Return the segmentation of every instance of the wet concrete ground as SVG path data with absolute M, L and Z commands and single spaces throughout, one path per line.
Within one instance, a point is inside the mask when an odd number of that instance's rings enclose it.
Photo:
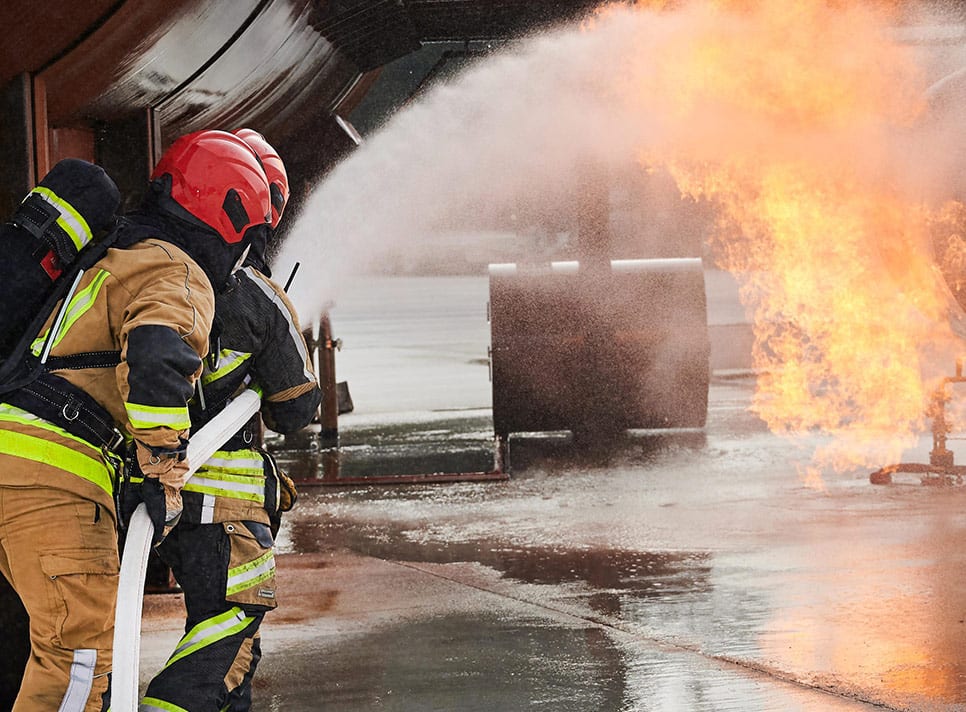
M 797 471 L 817 439 L 806 438 L 802 450 L 770 434 L 748 410 L 754 379 L 717 374 L 712 383 L 708 425 L 703 431 L 652 434 L 635 432 L 615 443 L 576 443 L 566 434 L 515 438 L 511 445 L 511 479 L 501 482 L 338 487 L 304 486 L 302 499 L 284 524 L 279 546 L 280 609 L 266 617 L 254 710 L 553 711 L 966 709 L 966 514 L 966 490 L 913 485 L 870 486 L 867 472 L 824 473 L 824 489 L 806 488 Z M 387 468 L 431 471 L 488 464 L 488 411 L 469 400 L 469 407 L 404 411 L 373 407 L 340 420 L 346 467 L 364 471 L 367 462 Z M 147 596 L 141 670 L 144 680 L 160 666 L 180 635 L 179 596 Z M 293 474 L 310 478 L 321 457 L 302 453 L 285 461 Z M 903 458 L 926 461 L 929 443 Z

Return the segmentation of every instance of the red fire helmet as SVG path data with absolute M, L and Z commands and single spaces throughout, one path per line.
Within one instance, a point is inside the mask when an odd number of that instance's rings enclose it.
M 286 169 L 282 160 L 272 145 L 267 141 L 263 135 L 253 129 L 242 128 L 232 132 L 237 136 L 242 139 L 253 149 L 260 159 L 270 186 L 272 210 L 271 224 L 273 228 L 277 228 L 289 196 L 289 186 Z
M 249 227 L 270 222 L 272 213 L 271 194 L 265 173 L 254 150 L 243 140 L 227 131 L 203 130 L 179 137 L 163 155 L 151 175 L 152 181 L 170 176 L 170 198 L 194 218 L 217 232 L 226 243 L 232 244 L 240 242 Z

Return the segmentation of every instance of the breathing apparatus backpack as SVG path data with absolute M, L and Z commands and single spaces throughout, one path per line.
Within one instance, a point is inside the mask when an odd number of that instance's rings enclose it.
M 102 168 L 81 159 L 69 158 L 58 162 L 23 201 L 9 221 L 0 226 L 0 246 L 4 252 L 0 264 L 0 395 L 9 393 L 35 380 L 43 370 L 51 343 L 45 344 L 38 356 L 29 349 L 43 326 L 62 300 L 67 305 L 83 273 L 101 258 L 117 237 L 116 212 L 121 201 L 118 187 Z M 62 307 L 47 339 L 50 343 L 65 315 Z

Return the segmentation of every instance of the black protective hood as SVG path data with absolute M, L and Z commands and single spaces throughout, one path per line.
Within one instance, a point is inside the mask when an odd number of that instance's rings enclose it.
M 251 237 L 250 249 L 244 263 L 244 266 L 251 266 L 265 276 L 271 278 L 271 270 L 268 264 L 267 257 L 268 246 L 273 237 L 273 230 L 268 224 L 251 227 L 248 232 Z
M 219 293 L 224 290 L 233 269 L 237 267 L 250 245 L 251 237 L 247 233 L 240 242 L 230 244 L 225 242 L 215 230 L 192 218 L 186 219 L 175 213 L 185 211 L 175 204 L 175 211 L 167 204 L 174 203 L 159 190 L 149 190 L 140 209 L 126 216 L 125 221 L 128 225 L 125 231 L 130 237 L 122 236 L 121 241 L 133 241 L 152 236 L 175 244 L 196 261 L 206 274 L 215 292 Z M 149 228 L 157 234 L 147 235 L 141 228 Z

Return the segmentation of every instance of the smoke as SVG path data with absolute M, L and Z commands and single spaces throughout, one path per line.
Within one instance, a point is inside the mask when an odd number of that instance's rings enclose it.
M 623 168 L 633 161 L 641 138 L 658 130 L 647 115 L 633 115 L 614 92 L 612 78 L 635 43 L 636 16 L 632 14 L 598 32 L 573 28 L 534 38 L 515 49 L 492 57 L 453 80 L 428 92 L 420 101 L 400 112 L 335 170 L 312 194 L 278 256 L 279 273 L 285 273 L 297 259 L 314 272 L 312 279 L 300 277 L 301 287 L 292 294 L 304 316 L 317 313 L 326 299 L 337 298 L 342 280 L 363 270 L 417 263 L 445 246 L 456 231 L 505 224 L 511 215 L 546 216 L 572 203 L 585 161 Z
M 296 260 L 304 266 L 293 296 L 305 316 L 320 313 L 323 303 L 337 297 L 344 280 L 360 271 L 416 264 L 446 245 L 456 231 L 506 224 L 508 215 L 546 215 L 573 201 L 583 163 L 591 161 L 622 172 L 630 159 L 642 156 L 656 166 L 695 160 L 713 162 L 765 154 L 778 161 L 810 153 L 835 167 L 843 154 L 868 174 L 887 172 L 920 194 L 934 196 L 947 189 L 956 174 L 955 152 L 965 145 L 951 118 L 962 103 L 956 100 L 932 128 L 933 136 L 893 134 L 890 155 L 883 155 L 883 120 L 910 131 L 910 120 L 922 107 L 926 83 L 911 55 L 901 62 L 882 56 L 896 47 L 882 37 L 891 18 L 862 8 L 831 9 L 819 2 L 748 2 L 756 11 L 735 12 L 717 3 L 691 3 L 673 12 L 611 7 L 585 25 L 532 38 L 515 49 L 494 56 L 427 94 L 397 115 L 332 172 L 307 201 L 277 259 L 279 273 L 287 273 Z M 825 102 L 868 103 L 867 123 L 836 132 L 833 113 L 824 127 L 810 122 Z M 820 65 L 810 75 L 815 83 L 836 75 L 839 80 L 816 94 L 814 86 L 778 89 L 775 79 L 801 61 Z M 696 71 L 704 74 L 708 87 L 695 89 L 683 75 Z M 647 208 L 658 214 L 667 208 L 655 203 Z M 859 41 L 862 36 L 876 37 L 877 42 Z M 950 91 L 942 94 L 948 108 Z
M 951 297 L 937 271 L 930 226 L 960 237 L 946 202 L 963 195 L 962 168 L 966 147 L 959 121 L 966 98 L 965 58 L 956 41 L 934 41 L 950 29 L 934 11 L 907 4 L 899 14 L 893 3 L 827 2 L 820 0 L 734 0 L 678 3 L 673 10 L 608 6 L 583 25 L 534 37 L 513 50 L 492 57 L 408 106 L 329 175 L 308 200 L 277 260 L 281 274 L 299 259 L 310 276 L 301 277 L 292 296 L 304 317 L 319 313 L 327 300 L 337 299 L 343 280 L 359 271 L 414 262 L 444 250 L 454 232 L 477 226 L 502 225 L 511 214 L 546 215 L 572 204 L 587 162 L 619 175 L 634 160 L 641 169 L 673 175 L 677 195 L 715 207 L 714 233 L 708 235 L 718 262 L 743 278 L 743 297 L 756 314 L 756 357 L 763 372 L 755 407 L 775 431 L 821 428 L 854 443 L 863 433 L 916 432 L 931 388 L 961 344 L 949 327 Z M 657 215 L 668 210 L 666 194 L 644 207 Z

